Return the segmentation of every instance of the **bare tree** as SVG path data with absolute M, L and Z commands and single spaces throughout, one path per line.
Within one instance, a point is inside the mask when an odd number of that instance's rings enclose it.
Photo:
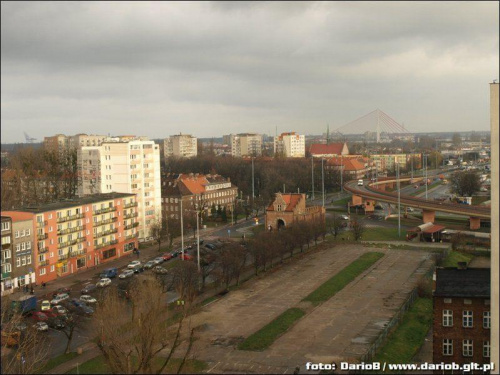
M 355 241 L 357 241 L 361 239 L 365 229 L 365 224 L 362 222 L 356 219 L 351 222 L 351 230 Z
M 185 311 L 187 311 L 190 307 L 196 297 L 198 293 L 199 287 L 199 277 L 196 265 L 192 261 L 188 261 L 184 260 L 179 263 L 177 267 L 173 268 L 173 281 L 174 287 L 179 296 L 180 300 L 184 301 L 184 305 L 186 306 Z
M 327 228 L 334 238 L 335 239 L 340 233 L 342 228 L 343 222 L 335 213 L 332 218 L 332 219 L 327 221 Z
M 150 235 L 151 235 L 158 244 L 158 251 L 161 251 L 161 246 L 162 238 L 165 234 L 164 222 L 160 216 L 158 212 L 157 212 L 151 220 L 149 226 Z
M 201 286 L 201 290 L 204 290 L 206 284 L 206 280 L 211 273 L 212 273 L 216 266 L 216 257 L 215 253 L 205 248 L 200 248 L 200 267 L 202 284 Z

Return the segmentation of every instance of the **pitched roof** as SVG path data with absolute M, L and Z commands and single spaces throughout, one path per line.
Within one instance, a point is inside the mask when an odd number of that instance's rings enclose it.
M 449 268 L 438 268 L 436 271 L 436 289 L 433 296 L 446 297 L 478 297 L 489 298 L 491 290 L 490 273 L 490 268 L 469 268 L 465 269 Z
M 312 144 L 310 147 L 310 153 L 313 155 L 317 154 L 318 155 L 324 155 L 328 154 L 337 155 L 341 155 L 344 145 L 344 143 L 331 143 L 329 144 Z
M 303 194 L 297 193 L 294 193 L 290 194 L 281 194 L 281 196 L 285 202 L 286 203 L 286 207 L 285 212 L 292 212 L 296 206 L 303 197 Z M 266 210 L 270 211 L 274 211 L 274 201 L 270 203 Z
M 366 169 L 364 161 L 361 159 L 347 158 L 343 158 L 342 160 L 339 158 L 334 158 L 327 160 L 327 164 L 336 166 L 340 166 L 343 165 L 344 172 L 345 171 L 354 171 Z
M 200 194 L 205 192 L 205 187 L 208 183 L 208 182 L 205 176 L 200 176 L 192 175 L 194 176 L 186 175 L 180 175 L 180 177 L 179 178 L 186 188 L 193 194 Z
M 435 225 L 430 226 L 422 231 L 424 233 L 433 233 L 441 231 L 445 229 L 445 226 L 439 225 Z

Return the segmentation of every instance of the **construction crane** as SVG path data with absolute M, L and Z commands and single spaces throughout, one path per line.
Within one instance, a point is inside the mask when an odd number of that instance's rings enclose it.
M 25 136 L 26 143 L 33 143 L 36 139 L 37 138 L 33 138 L 29 136 L 26 132 L 24 132 L 24 136 Z

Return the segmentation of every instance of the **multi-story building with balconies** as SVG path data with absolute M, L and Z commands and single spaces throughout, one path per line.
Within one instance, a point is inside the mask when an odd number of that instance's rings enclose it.
M 86 146 L 99 146 L 110 137 L 103 135 L 95 135 L 79 134 L 72 136 L 67 136 L 63 134 L 57 134 L 57 135 L 44 138 L 44 148 L 49 151 L 63 151 L 72 148 L 78 149 L 78 148 Z
M 228 140 L 231 146 L 231 155 L 235 157 L 254 156 L 258 156 L 262 155 L 262 135 L 253 133 L 244 133 L 240 134 L 235 135 L 231 134 L 228 136 L 224 136 L 226 140 Z
M 164 140 L 164 153 L 165 159 L 172 156 L 177 157 L 193 157 L 197 156 L 197 138 L 190 135 L 182 134 L 174 135 L 169 137 Z
M 295 132 L 290 132 L 286 133 L 282 133 L 281 135 L 274 138 L 274 153 L 277 155 L 281 155 L 285 157 L 305 157 L 305 135 L 300 135 Z
M 152 221 L 161 220 L 161 193 L 160 170 L 160 155 L 159 146 L 152 141 L 141 139 L 128 139 L 124 141 L 119 138 L 114 140 L 107 141 L 96 147 L 82 147 L 77 153 L 79 173 L 78 196 L 84 196 L 97 193 L 119 192 L 136 194 L 138 207 L 137 207 L 139 227 L 139 238 L 150 237 L 150 232 L 149 228 Z
M 34 261 L 33 256 L 35 234 L 33 230 L 33 224 L 32 220 L 12 220 L 13 244 L 12 248 L 13 258 L 12 265 L 13 263 L 12 279 L 13 287 L 18 288 L 35 283 Z
M 109 193 L 89 196 L 34 207 L 2 212 L 2 214 L 11 218 L 12 222 L 22 222 L 29 221 L 36 245 L 33 253 L 35 274 L 37 283 L 52 281 L 59 277 L 63 277 L 76 272 L 131 253 L 138 243 L 137 203 L 135 194 L 125 193 Z
M 12 275 L 12 222 L 11 218 L 3 215 L 1 217 L 1 285 L 1 295 L 7 294 L 13 292 Z

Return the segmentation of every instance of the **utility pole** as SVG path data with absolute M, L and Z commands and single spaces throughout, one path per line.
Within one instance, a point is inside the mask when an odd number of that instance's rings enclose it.
M 397 163 L 397 179 L 398 197 L 398 237 L 402 236 L 401 235 L 401 220 L 400 194 L 400 182 L 399 167 L 399 163 Z
M 198 215 L 199 213 L 196 205 L 196 213 L 197 231 L 197 260 L 198 272 L 202 271 L 201 270 L 200 263 L 200 247 L 199 228 L 199 219 Z
M 341 166 L 340 171 L 341 187 L 341 194 L 343 191 L 343 155 L 341 155 Z
M 184 260 L 184 245 L 183 228 L 183 212 L 182 201 L 182 197 L 181 195 L 180 202 L 180 207 L 181 229 L 181 246 L 182 260 Z
M 324 165 L 323 165 L 324 160 L 322 157 L 322 193 L 323 207 L 325 207 L 325 196 L 324 179 Z
M 424 155 L 425 165 L 425 198 L 427 201 L 428 197 L 428 177 L 427 173 L 428 167 L 427 168 L 428 155 L 426 154 Z
M 410 158 L 411 156 L 411 180 L 413 183 L 413 158 L 414 160 L 413 155 L 413 154 L 412 152 Z
M 311 165 L 312 181 L 312 200 L 316 199 L 315 198 L 314 189 L 314 158 L 315 157 L 311 156 Z
M 253 201 L 255 197 L 254 186 L 254 159 L 252 156 L 252 198 L 253 198 L 252 203 L 253 205 Z

